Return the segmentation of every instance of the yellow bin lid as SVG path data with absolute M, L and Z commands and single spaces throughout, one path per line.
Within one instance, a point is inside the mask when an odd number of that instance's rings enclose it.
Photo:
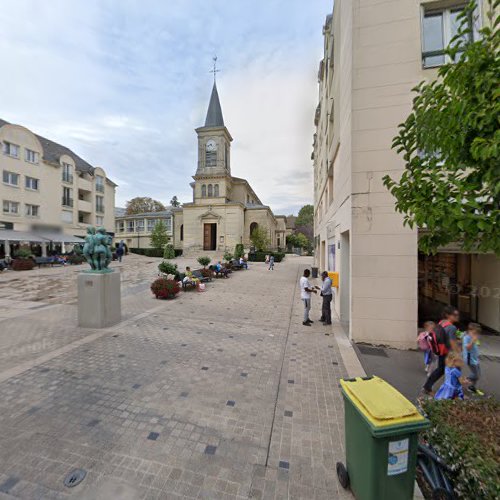
M 364 417 L 375 427 L 381 427 L 422 422 L 426 421 L 414 405 L 392 386 L 377 376 L 367 378 L 360 378 L 344 380 L 340 381 L 342 388 L 353 404 Z

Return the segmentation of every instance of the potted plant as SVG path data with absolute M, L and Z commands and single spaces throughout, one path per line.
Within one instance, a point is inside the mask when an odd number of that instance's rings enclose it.
M 32 252 L 29 246 L 21 246 L 15 253 L 15 259 L 12 261 L 11 268 L 16 271 L 29 270 L 34 269 L 35 263 L 32 257 Z
M 197 259 L 197 260 L 199 264 L 203 266 L 203 268 L 205 268 L 210 264 L 211 260 L 211 258 L 207 256 L 202 256 Z
M 168 261 L 164 260 L 158 266 L 159 271 L 164 275 L 169 275 L 176 276 L 178 273 L 177 264 L 174 264 Z
M 177 281 L 173 279 L 169 279 L 160 277 L 153 282 L 151 286 L 151 290 L 157 299 L 173 299 L 180 292 L 180 287 Z

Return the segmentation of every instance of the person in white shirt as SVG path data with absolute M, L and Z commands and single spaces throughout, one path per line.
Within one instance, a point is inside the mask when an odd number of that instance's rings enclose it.
M 308 279 L 310 275 L 310 270 L 305 268 L 303 276 L 300 279 L 301 298 L 304 304 L 304 313 L 303 326 L 309 326 L 314 322 L 309 319 L 309 314 L 311 306 L 311 293 L 317 293 L 317 291 L 313 288 Z

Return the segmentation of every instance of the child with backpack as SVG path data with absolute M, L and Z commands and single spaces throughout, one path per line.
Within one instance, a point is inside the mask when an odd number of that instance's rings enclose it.
M 424 361 L 425 371 L 428 375 L 431 370 L 431 365 L 433 361 L 434 357 L 432 350 L 432 333 L 435 327 L 435 323 L 431 321 L 426 321 L 424 324 L 424 331 L 420 332 L 417 339 L 418 345 L 420 350 L 424 352 Z
M 446 358 L 445 381 L 438 390 L 435 395 L 435 399 L 464 399 L 464 395 L 462 385 L 462 373 L 463 361 L 461 356 L 455 351 L 451 351 Z
M 483 395 L 483 393 L 477 389 L 475 385 L 480 377 L 479 350 L 478 346 L 479 342 L 479 336 L 482 330 L 480 325 L 476 323 L 469 323 L 467 331 L 462 340 L 462 349 L 463 361 L 469 368 L 470 373 L 467 378 L 470 383 L 468 390 L 479 395 Z

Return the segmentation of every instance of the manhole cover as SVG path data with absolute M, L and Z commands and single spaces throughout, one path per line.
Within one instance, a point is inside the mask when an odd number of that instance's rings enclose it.
M 66 476 L 64 480 L 64 485 L 68 487 L 74 487 L 81 483 L 86 476 L 87 472 L 85 470 L 81 469 L 75 469 Z

